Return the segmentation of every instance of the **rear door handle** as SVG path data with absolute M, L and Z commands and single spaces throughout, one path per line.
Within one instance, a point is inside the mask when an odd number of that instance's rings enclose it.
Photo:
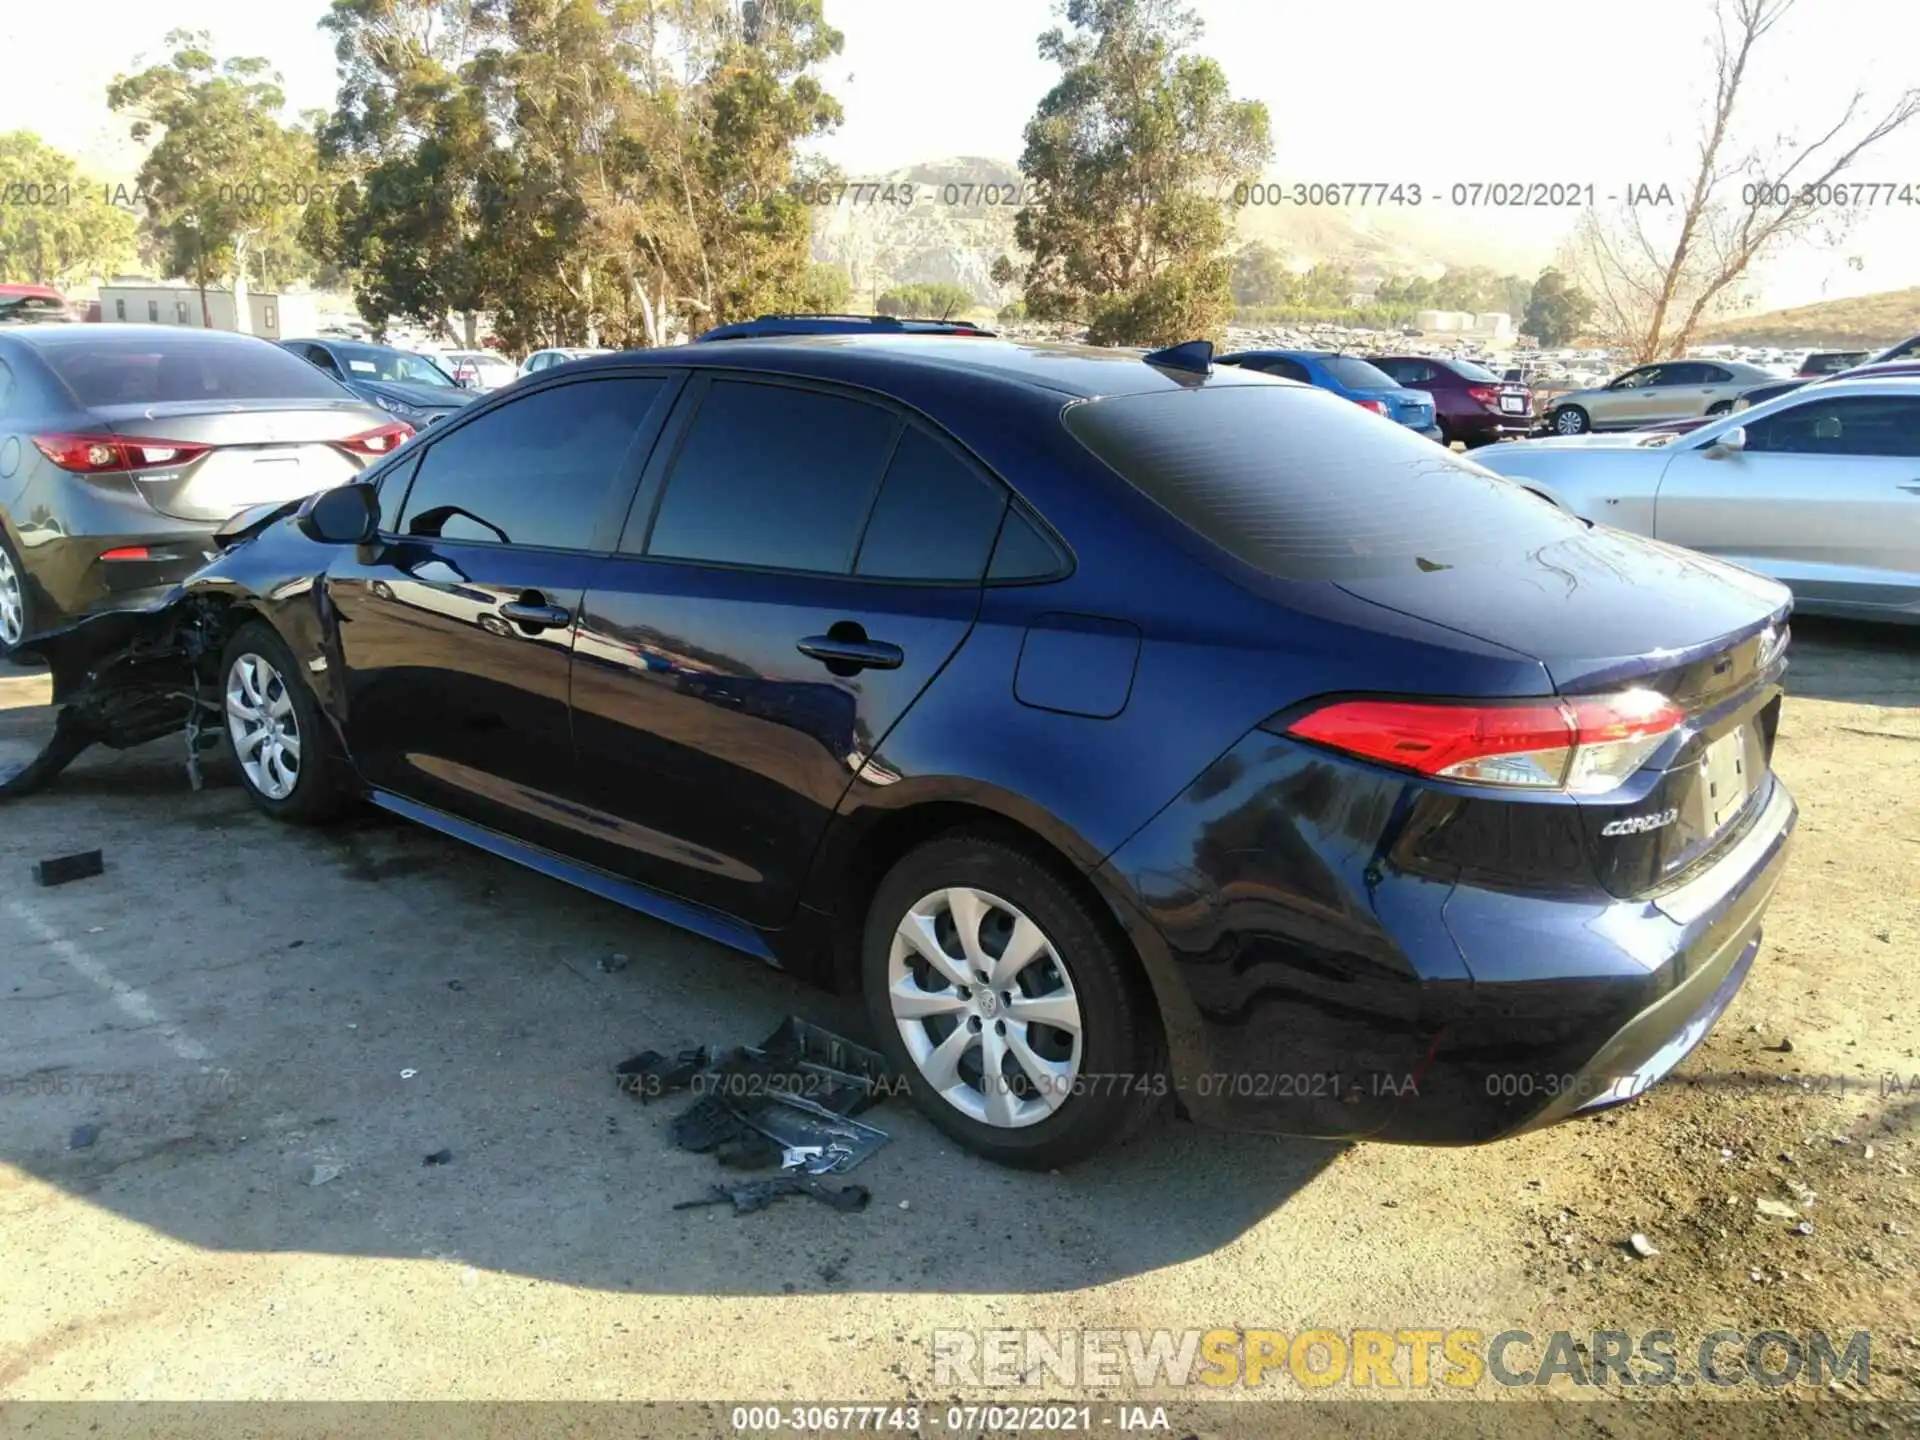
M 500 606 L 499 613 L 505 619 L 517 624 L 533 628 L 559 628 L 567 626 L 573 617 L 568 609 L 546 603 L 539 598 L 523 598 L 522 600 L 506 602 Z
M 806 638 L 798 642 L 797 648 L 803 654 L 827 664 L 852 669 L 897 669 L 903 664 L 904 653 L 900 646 L 887 642 L 820 635 Z

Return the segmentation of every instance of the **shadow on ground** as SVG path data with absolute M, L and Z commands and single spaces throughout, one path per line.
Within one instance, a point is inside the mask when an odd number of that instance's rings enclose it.
M 870 1114 L 894 1139 L 851 1176 L 874 1192 L 868 1211 L 844 1216 L 803 1198 L 738 1218 L 727 1207 L 674 1211 L 730 1172 L 670 1146 L 666 1127 L 685 1099 L 643 1105 L 615 1091 L 611 1067 L 638 1049 L 757 1042 L 790 1013 L 860 1036 L 859 1008 L 699 940 L 434 834 L 373 815 L 333 831 L 298 831 L 261 818 L 218 762 L 199 793 L 189 789 L 177 740 L 120 755 L 88 754 L 51 791 L 6 804 L 7 860 L 0 900 L 0 1161 L 126 1219 L 205 1249 L 435 1259 L 583 1286 L 665 1293 L 765 1294 L 846 1291 L 1018 1292 L 1082 1288 L 1176 1264 L 1232 1244 L 1340 1155 L 1340 1146 L 1215 1133 L 1169 1118 L 1117 1153 L 1061 1175 L 1005 1172 L 961 1153 L 897 1099 Z M 100 847 L 106 874 L 52 890 L 25 878 L 33 858 Z M 0 1175 L 8 1229 L 32 1223 L 33 1187 Z M 91 1146 L 69 1148 L 75 1126 L 98 1127 Z

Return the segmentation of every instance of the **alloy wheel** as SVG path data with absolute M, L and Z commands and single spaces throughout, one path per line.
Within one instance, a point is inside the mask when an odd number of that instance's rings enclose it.
M 0 645 L 10 649 L 24 639 L 25 621 L 25 602 L 22 577 L 7 551 L 0 547 Z
M 1584 432 L 1586 427 L 1583 419 L 1578 412 L 1570 409 L 1559 411 L 1554 418 L 1554 428 L 1557 433 L 1563 435 L 1576 435 Z
M 252 786 L 268 800 L 285 800 L 292 794 L 300 775 L 301 735 L 287 682 L 271 662 L 256 653 L 248 652 L 236 657 L 229 671 L 226 695 L 226 709 L 234 753 Z
M 909 908 L 896 929 L 888 958 L 888 1001 L 902 1040 L 924 1083 L 962 1114 L 996 1128 L 1022 1128 L 1049 1118 L 1074 1092 L 1084 1048 L 1080 1002 L 1064 964 L 1039 926 L 1011 903 L 981 890 L 955 886 L 929 893 Z

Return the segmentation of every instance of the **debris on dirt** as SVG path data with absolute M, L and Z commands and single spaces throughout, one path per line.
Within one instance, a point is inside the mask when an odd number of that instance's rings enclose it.
M 865 1210 L 871 1199 L 871 1192 L 864 1186 L 850 1185 L 834 1190 L 816 1180 L 792 1176 L 783 1176 L 764 1180 L 712 1185 L 706 1197 L 678 1203 L 672 1208 L 682 1210 L 732 1202 L 736 1215 L 744 1215 L 768 1208 L 776 1200 L 791 1195 L 807 1195 L 841 1212 Z
M 99 1130 L 98 1126 L 88 1123 L 73 1127 L 69 1140 L 69 1149 L 78 1150 L 91 1147 L 98 1138 Z
M 1775 1219 L 1798 1219 L 1798 1210 L 1784 1202 L 1760 1196 L 1755 1202 L 1755 1207 L 1759 1214 Z
M 101 875 L 104 871 L 103 851 L 97 849 L 37 861 L 33 868 L 33 876 L 36 883 L 44 887 L 51 887 Z
M 464 982 L 458 979 L 447 981 L 447 989 L 458 992 L 464 990 Z
M 1650 1259 L 1658 1256 L 1661 1252 L 1649 1239 L 1645 1234 L 1636 1232 L 1629 1238 L 1629 1247 L 1636 1256 L 1643 1259 Z
M 1783 1036 L 1778 1045 L 1767 1047 L 1772 1051 L 1778 1053 L 1793 1053 L 1795 1048 L 1791 1039 Z
M 1792 1227 L 1792 1233 L 1802 1236 L 1811 1236 L 1814 1232 L 1813 1224 L 1809 1221 L 1803 1220 Z
M 312 1187 L 322 1186 L 339 1177 L 343 1172 L 343 1167 L 336 1164 L 319 1163 L 313 1166 L 305 1183 Z
M 597 967 L 601 972 L 611 974 L 625 970 L 630 964 L 629 957 L 622 953 L 615 952 L 602 957 L 597 963 Z
M 400 1071 L 400 1078 L 404 1080 L 409 1080 L 415 1077 L 418 1073 L 416 1069 L 410 1068 L 405 1068 Z
M 444 1148 L 425 1156 L 423 1164 L 427 1166 L 441 1166 L 451 1163 L 454 1154 L 450 1149 Z
M 671 1134 L 676 1147 L 695 1153 L 712 1153 L 728 1168 L 755 1169 L 778 1164 L 805 1174 L 846 1173 L 890 1139 L 887 1132 L 851 1118 L 885 1098 L 890 1080 L 884 1056 L 791 1016 L 760 1045 L 724 1049 L 710 1045 L 685 1049 L 670 1057 L 652 1049 L 642 1051 L 614 1067 L 618 1089 L 644 1102 L 686 1090 L 699 1097 L 672 1121 Z
M 748 1133 L 723 1142 L 714 1149 L 715 1158 L 723 1167 L 741 1170 L 771 1169 L 783 1162 L 781 1148 L 777 1143 L 759 1133 Z

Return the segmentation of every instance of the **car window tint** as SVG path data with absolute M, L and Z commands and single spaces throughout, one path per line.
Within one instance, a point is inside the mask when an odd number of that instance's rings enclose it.
M 389 466 L 382 474 L 377 483 L 381 506 L 380 530 L 385 533 L 395 534 L 399 532 L 402 509 L 412 479 L 424 452 L 420 451 Z
M 1702 364 L 1691 368 L 1700 372 L 1702 383 L 1719 384 L 1731 381 L 1734 377 L 1731 371 L 1719 366 Z
M 1252 361 L 1250 367 L 1276 376 L 1311 384 L 1311 376 L 1304 366 L 1290 359 L 1279 357 L 1266 357 Z
M 979 582 L 983 578 L 1007 500 L 1006 492 L 960 459 L 952 450 L 917 428 L 908 428 L 896 447 L 859 551 L 854 573 L 864 576 L 906 580 Z
M 439 438 L 427 448 L 405 506 L 402 533 L 478 543 L 498 543 L 568 549 L 588 548 L 612 487 L 629 473 L 625 462 L 636 435 L 667 381 L 654 377 L 624 377 L 580 382 L 521 395 Z
M 892 413 L 861 401 L 790 386 L 720 380 L 705 395 L 674 460 L 652 527 L 646 553 L 656 557 L 837 574 L 846 574 L 900 423 Z
M 1323 392 L 1280 387 L 1210 386 L 1076 403 L 1063 412 L 1066 426 L 1091 452 L 1186 527 L 1243 562 L 1282 579 L 1329 580 L 1400 575 L 1458 564 L 1480 554 L 1525 554 L 1586 533 L 1584 523 L 1402 425 L 1384 425 L 1363 409 Z
M 1902 397 L 1856 396 L 1810 401 L 1747 423 L 1747 453 L 1768 453 L 1897 457 L 1920 457 L 1920 400 Z
M 988 573 L 989 581 L 1008 582 L 1054 577 L 1063 569 L 1063 559 L 1053 546 L 1016 504 L 1008 512 Z
M 1374 366 L 1356 357 L 1340 355 L 1322 358 L 1321 364 L 1336 383 L 1350 389 L 1367 389 L 1392 388 L 1395 383 L 1393 379 Z

